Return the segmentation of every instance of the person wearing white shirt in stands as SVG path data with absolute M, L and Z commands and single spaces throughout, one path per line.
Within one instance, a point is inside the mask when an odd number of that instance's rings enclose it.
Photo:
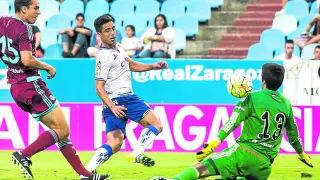
M 285 44 L 285 53 L 282 54 L 275 57 L 274 60 L 301 60 L 300 57 L 299 57 L 294 54 L 293 55 L 294 49 L 294 44 L 293 40 L 287 40 Z
M 123 38 L 121 42 L 122 46 L 126 52 L 130 57 L 132 57 L 140 51 L 141 51 L 142 47 L 142 45 L 137 37 L 135 37 L 135 27 L 131 25 L 127 25 L 125 29 L 126 31 L 126 36 L 128 37 Z

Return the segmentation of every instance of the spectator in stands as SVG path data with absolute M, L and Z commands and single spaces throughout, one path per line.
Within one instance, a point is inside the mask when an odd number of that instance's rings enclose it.
M 145 58 L 149 57 L 160 58 L 166 57 L 167 58 L 175 58 L 176 53 L 175 46 L 175 37 L 176 39 L 175 31 L 173 28 L 168 26 L 167 20 L 165 16 L 161 14 L 159 14 L 155 19 L 154 23 L 154 27 L 149 28 L 142 36 L 140 40 L 144 43 L 144 48 L 142 52 L 140 53 L 140 57 Z
M 132 57 L 141 51 L 142 47 L 141 43 L 140 45 L 140 40 L 136 37 L 135 36 L 135 27 L 131 25 L 127 25 L 126 28 L 125 27 L 127 37 L 123 38 L 121 42 L 122 46 L 129 56 Z
M 69 28 L 61 30 L 59 33 L 62 34 L 63 53 L 63 57 L 88 57 L 87 53 L 87 49 L 90 43 L 92 32 L 89 28 L 85 27 L 84 26 L 85 19 L 84 14 L 80 13 L 78 13 L 75 20 L 76 26 L 75 28 Z M 72 49 L 71 52 L 69 50 L 71 44 Z
M 320 45 L 319 45 L 315 47 L 314 52 L 314 59 L 311 60 L 320 60 Z
M 316 15 L 310 22 L 307 26 L 305 30 L 306 31 L 301 34 L 307 34 L 314 25 L 315 27 L 315 28 L 312 34 L 312 38 L 311 38 L 304 43 L 303 46 L 305 46 L 309 44 L 318 43 L 320 43 L 320 8 L 319 10 L 319 14 Z
M 301 60 L 300 57 L 299 57 L 294 54 L 293 55 L 294 49 L 294 44 L 293 40 L 287 40 L 285 44 L 285 53 L 282 54 L 277 56 L 277 57 L 274 58 L 274 60 Z
M 31 25 L 33 34 L 35 35 L 36 43 L 35 42 L 36 57 L 38 58 L 42 58 L 44 55 L 44 51 L 41 46 L 40 44 L 41 40 L 41 32 L 39 28 L 35 25 Z
M 90 46 L 87 50 L 88 55 L 91 57 L 97 57 L 98 52 L 101 44 L 101 40 L 99 36 L 98 36 L 96 32 L 95 32 L 93 36 L 92 42 Z M 122 39 L 122 36 L 120 31 L 116 30 L 116 41 L 120 43 L 121 43 Z M 105 14 L 109 16 L 113 19 L 113 22 L 115 22 L 115 19 L 109 14 Z

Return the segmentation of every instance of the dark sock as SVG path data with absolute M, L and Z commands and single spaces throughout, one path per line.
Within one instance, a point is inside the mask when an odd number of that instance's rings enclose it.
M 64 140 L 60 142 L 59 141 L 58 145 L 60 149 L 60 150 L 69 163 L 76 172 L 80 175 L 82 175 L 88 177 L 91 175 L 91 172 L 87 171 L 89 170 L 86 170 L 81 161 L 78 155 L 71 142 L 72 141 L 66 140 Z
M 27 157 L 31 158 L 30 157 L 39 152 L 44 150 L 57 142 L 58 142 L 59 139 L 57 134 L 54 130 L 50 130 L 43 133 L 30 145 L 23 150 L 21 152 L 23 156 Z

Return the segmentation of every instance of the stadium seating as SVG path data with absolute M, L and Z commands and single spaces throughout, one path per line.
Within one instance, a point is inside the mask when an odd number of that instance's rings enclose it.
M 180 18 L 185 16 L 185 6 L 181 3 L 179 3 L 179 1 L 172 0 L 174 1 L 168 0 L 163 3 L 161 9 L 161 13 L 166 15 L 166 17 L 172 21 L 174 21 Z
M 312 19 L 313 19 L 314 15 L 308 15 L 310 16 L 306 16 L 300 19 L 299 23 L 298 28 L 305 29 Z M 313 26 L 310 31 L 311 32 L 313 32 L 315 27 Z
M 96 20 L 92 17 L 90 16 L 85 18 L 85 22 L 84 26 L 92 30 L 93 31 L 95 31 L 94 24 L 94 20 Z M 75 26 L 75 23 L 73 23 L 73 26 Z
M 309 7 L 307 2 L 303 0 L 293 0 L 295 1 L 290 1 L 286 4 L 285 9 L 285 13 L 287 14 L 294 15 L 298 20 L 303 17 L 309 15 Z
M 302 49 L 301 58 L 303 60 L 310 60 L 314 58 L 314 48 L 318 45 L 320 44 L 311 44 L 306 46 Z
M 260 43 L 265 44 L 265 45 L 273 50 L 280 48 L 283 48 L 285 44 L 285 36 L 282 31 L 275 29 L 268 29 L 262 32 L 260 39 Z
M 133 17 L 125 19 L 123 22 L 123 28 L 124 28 L 128 25 L 133 25 L 135 27 L 135 31 L 137 32 L 141 32 L 140 31 L 147 28 L 147 22 L 148 20 L 146 18 L 133 16 Z
M 76 0 L 66 0 L 68 1 L 64 1 L 61 5 L 60 12 L 62 14 L 64 14 L 69 17 L 70 20 L 75 19 L 76 14 L 81 13 L 85 12 L 84 11 L 84 5 L 82 1 Z
M 292 39 L 296 38 L 300 36 L 303 31 L 304 33 L 304 29 L 300 28 L 294 31 L 289 34 L 288 33 L 287 39 L 290 40 L 294 40 Z
M 59 10 L 60 6 L 59 2 L 50 0 L 41 0 L 39 1 L 40 5 L 41 9 L 40 8 L 41 12 L 41 15 L 47 20 L 54 15 L 59 14 Z
M 45 53 L 44 57 L 47 58 L 53 58 L 51 59 L 59 58 L 63 58 L 62 55 L 63 50 L 61 44 L 54 44 L 49 46 L 45 49 Z
M 175 40 L 176 51 L 180 51 L 184 49 L 185 49 L 186 45 L 186 36 L 185 32 L 181 29 L 175 29 L 176 33 L 176 42 Z
M 317 7 L 317 1 L 314 1 L 311 6 L 310 13 L 310 15 L 314 16 L 314 15 L 318 13 L 319 9 L 319 7 Z
M 122 21 L 127 18 L 132 17 L 134 14 L 134 3 L 132 1 L 128 0 L 119 0 L 114 2 L 113 2 L 111 6 L 110 14 L 115 18 L 118 24 L 121 23 L 122 25 Z
M 155 0 L 143 0 L 142 2 L 137 5 L 135 15 L 136 17 L 140 17 L 147 18 L 149 20 L 151 20 L 155 18 L 159 13 L 159 8 L 160 10 L 159 3 Z
M 277 29 L 281 31 L 286 35 L 287 35 L 291 32 L 296 30 L 297 28 L 297 20 L 293 15 L 289 15 L 283 14 L 285 15 L 278 16 L 274 19 L 272 25 L 272 29 Z
M 100 16 L 104 14 L 110 13 L 109 12 L 109 5 L 106 1 L 96 0 L 90 0 L 86 5 L 85 14 L 86 18 L 90 18 L 95 19 Z
M 10 7 L 8 2 L 4 1 L 0 1 L 0 15 L 9 15 L 10 11 Z
M 273 50 L 269 48 L 269 47 L 264 44 L 258 43 L 256 43 L 249 47 L 247 59 L 250 60 L 260 60 L 273 59 Z
M 187 5 L 187 9 L 186 14 L 188 16 L 192 16 L 198 19 L 199 22 L 206 22 L 209 18 L 210 20 L 211 14 L 211 10 L 208 3 L 205 1 L 202 0 L 198 1 L 193 1 Z
M 47 28 L 51 28 L 57 30 L 55 31 L 59 31 L 66 28 L 71 27 L 71 20 L 66 16 L 62 14 L 58 14 L 53 16 L 48 20 L 47 24 Z
M 285 49 L 284 48 L 280 48 L 275 50 L 275 56 L 274 54 L 275 57 L 284 53 L 285 53 Z M 296 44 L 294 47 L 294 53 L 293 51 L 294 55 L 295 55 L 299 57 L 300 57 L 300 53 L 301 53 L 300 49 Z
M 195 36 L 198 32 L 198 30 L 199 26 L 198 21 L 195 17 L 189 16 L 183 16 L 175 21 L 174 28 L 178 28 L 183 30 L 186 34 L 187 37 L 191 37 Z
M 57 34 L 56 30 L 48 28 L 46 28 L 41 31 L 42 35 L 41 40 L 41 47 L 45 49 L 49 46 L 53 44 L 57 44 Z

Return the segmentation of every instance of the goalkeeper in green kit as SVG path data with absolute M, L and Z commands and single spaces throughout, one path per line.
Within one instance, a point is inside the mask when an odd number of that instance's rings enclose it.
M 307 165 L 313 167 L 310 157 L 304 153 L 293 114 L 291 104 L 281 93 L 277 91 L 282 84 L 285 71 L 283 66 L 273 63 L 267 63 L 262 66 L 262 90 L 253 92 L 246 97 L 241 99 L 235 108 L 229 120 L 220 130 L 217 137 L 211 142 L 203 145 L 204 149 L 198 152 L 196 156 L 199 163 L 194 166 L 187 169 L 171 180 L 194 180 L 209 176 L 221 175 L 222 179 L 229 180 L 237 179 L 237 177 L 243 177 L 249 180 L 267 180 L 271 172 L 271 165 L 279 151 L 284 129 L 285 128 L 290 143 L 297 153 L 299 159 Z M 240 125 L 243 120 L 244 124 L 241 136 L 237 139 L 236 144 L 229 148 L 206 159 L 231 132 Z M 154 177 L 153 180 L 168 180 L 167 178 L 161 177 Z

